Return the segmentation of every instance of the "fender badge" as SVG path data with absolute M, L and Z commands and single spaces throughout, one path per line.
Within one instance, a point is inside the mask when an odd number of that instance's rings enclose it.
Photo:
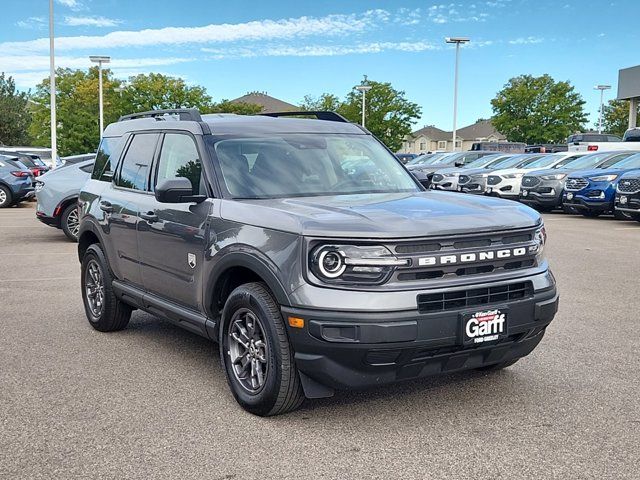
M 188 253 L 188 264 L 192 269 L 196 267 L 196 255 L 192 253 Z

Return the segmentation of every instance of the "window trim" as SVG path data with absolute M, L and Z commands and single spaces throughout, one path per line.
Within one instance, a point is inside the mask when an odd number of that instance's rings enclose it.
M 151 131 L 145 130 L 141 130 L 139 131 L 129 132 L 129 138 L 128 138 L 118 161 L 111 183 L 113 188 L 119 190 L 150 195 L 155 193 L 149 189 L 150 181 L 150 176 L 152 168 L 159 150 L 158 149 L 159 142 L 162 135 L 162 131 L 156 130 Z M 120 177 L 122 166 L 132 142 L 136 135 L 142 135 L 144 134 L 156 134 L 158 135 L 151 160 L 151 164 L 147 176 L 147 188 L 143 190 L 120 186 L 115 183 Z
M 161 154 L 165 139 L 168 134 L 172 134 L 185 135 L 191 138 L 196 148 L 201 164 L 201 173 L 204 177 L 206 190 L 205 195 L 209 198 L 215 198 L 205 168 L 205 163 L 200 146 L 195 135 L 188 131 L 184 130 L 167 130 L 159 132 L 161 133 L 157 146 L 151 171 L 152 176 L 149 185 L 151 193 L 155 193 L 155 187 L 157 183 L 157 179 Z M 153 186 L 152 188 L 151 182 L 153 182 Z

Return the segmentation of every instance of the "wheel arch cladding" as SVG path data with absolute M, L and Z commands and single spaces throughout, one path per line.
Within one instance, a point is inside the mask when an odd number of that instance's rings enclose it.
M 96 243 L 100 244 L 101 240 L 93 224 L 89 222 L 81 226 L 81 229 L 78 236 L 78 257 L 81 262 L 89 246 Z
M 218 316 L 222 311 L 224 303 L 233 289 L 243 284 L 253 282 L 261 282 L 265 284 L 280 305 L 290 305 L 290 300 L 281 282 L 273 271 L 261 260 L 250 254 L 235 252 L 228 254 L 215 265 L 206 284 L 205 303 L 211 310 L 212 316 Z

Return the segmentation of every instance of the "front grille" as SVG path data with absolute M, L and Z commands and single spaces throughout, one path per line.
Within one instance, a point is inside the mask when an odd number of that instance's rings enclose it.
M 527 298 L 533 294 L 533 288 L 531 282 L 516 283 L 464 290 L 426 294 L 421 294 L 417 296 L 418 309 L 420 313 L 429 313 L 439 311 L 455 310 L 470 307 L 481 307 L 487 305 L 500 303 Z
M 462 185 L 468 183 L 471 179 L 471 177 L 467 175 L 460 175 L 458 181 L 459 184 Z
M 627 179 L 625 178 L 620 181 L 617 188 L 619 192 L 624 193 L 634 193 L 640 191 L 640 179 Z
M 584 178 L 569 177 L 566 182 L 565 187 L 567 190 L 576 191 L 580 190 L 588 186 L 590 182 Z
M 541 180 L 537 177 L 525 176 L 522 180 L 522 186 L 525 187 L 533 187 L 539 184 Z
M 495 185 L 499 184 L 502 180 L 503 179 L 499 176 L 494 175 L 490 175 L 487 180 L 487 184 L 490 185 Z
M 432 182 L 434 183 L 438 183 L 444 180 L 444 176 L 440 174 L 434 174 L 432 178 Z

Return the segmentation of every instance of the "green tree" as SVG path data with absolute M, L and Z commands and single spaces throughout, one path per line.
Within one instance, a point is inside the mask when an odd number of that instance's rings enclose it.
M 0 144 L 11 145 L 22 145 L 27 144 L 29 139 L 27 130 L 31 119 L 31 114 L 28 107 L 28 93 L 16 91 L 14 79 L 10 76 L 6 77 L 4 73 L 0 73 Z
M 365 113 L 367 129 L 379 138 L 391 151 L 397 151 L 401 148 L 404 137 L 411 133 L 412 126 L 421 115 L 421 108 L 416 104 L 406 99 L 404 91 L 395 90 L 390 83 L 386 83 L 366 80 L 366 84 L 372 88 L 366 94 L 366 102 Z M 347 94 L 345 101 L 338 107 L 338 112 L 353 122 L 361 122 L 362 94 L 357 91 L 352 91 Z
M 587 119 L 584 109 L 584 101 L 581 96 L 568 81 L 554 81 L 552 77 L 546 74 L 539 77 L 528 75 L 522 75 L 511 79 L 491 102 L 493 110 L 492 122 L 496 129 L 505 135 L 510 141 L 523 142 L 530 144 L 563 142 L 567 136 L 574 132 L 583 130 Z
M 58 151 L 61 156 L 91 152 L 96 150 L 100 138 L 99 125 L 98 68 L 94 67 L 87 71 L 67 69 L 56 69 L 56 99 Z M 32 120 L 28 130 L 34 145 L 50 147 L 51 143 L 50 136 L 50 83 L 48 77 L 36 86 L 36 91 L 32 98 L 35 103 L 32 107 Z M 103 70 L 104 125 L 117 120 L 123 109 L 122 100 L 117 90 L 121 85 L 120 81 L 113 78 L 110 70 Z
M 181 79 L 155 73 L 141 74 L 130 78 L 126 86 L 121 93 L 123 103 L 130 113 L 159 109 L 196 108 L 205 111 L 211 106 L 212 101 L 205 88 L 200 86 L 189 86 Z
M 338 111 L 342 106 L 342 104 L 337 96 L 329 93 L 324 93 L 317 97 L 310 95 L 305 96 L 301 105 L 300 106 L 301 109 L 307 111 Z
M 603 131 L 612 134 L 622 136 L 628 128 L 628 124 L 630 103 L 628 100 L 611 100 L 603 107 Z M 640 112 L 636 112 L 637 120 L 637 124 L 640 124 Z

